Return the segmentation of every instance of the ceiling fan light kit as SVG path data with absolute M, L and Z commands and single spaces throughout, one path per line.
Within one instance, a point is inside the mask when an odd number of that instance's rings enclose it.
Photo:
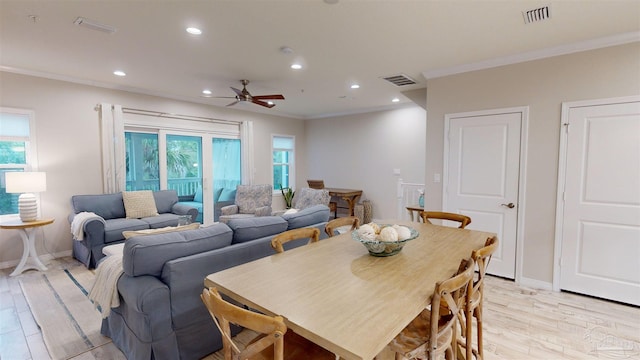
M 266 95 L 260 95 L 254 96 L 250 94 L 246 87 L 249 83 L 249 80 L 242 79 L 241 82 L 243 86 L 242 90 L 232 87 L 230 88 L 236 93 L 236 97 L 217 97 L 220 98 L 235 98 L 235 101 L 226 106 L 232 106 L 240 102 L 250 102 L 264 107 L 271 108 L 275 106 L 274 102 L 264 100 L 285 100 L 284 96 L 280 94 Z

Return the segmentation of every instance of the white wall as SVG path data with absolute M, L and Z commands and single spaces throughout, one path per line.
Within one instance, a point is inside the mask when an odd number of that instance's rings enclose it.
M 523 249 L 524 255 L 522 276 L 533 281 L 551 284 L 552 280 L 559 145 L 561 108 L 562 102 L 640 95 L 640 43 L 624 45 L 523 63 L 429 80 L 427 84 L 427 134 L 426 179 L 433 179 L 434 174 L 443 172 L 443 135 L 445 114 L 481 110 L 525 106 L 530 107 L 526 187 L 524 237 Z M 428 182 L 425 206 L 439 210 L 442 205 L 442 184 Z
M 393 110 L 323 119 L 307 120 L 305 129 L 307 136 L 307 178 L 298 179 L 297 186 L 306 186 L 306 179 L 323 179 L 327 187 L 363 189 L 363 199 L 369 199 L 373 206 L 373 217 L 377 219 L 387 219 L 396 218 L 396 185 L 398 176 L 393 175 L 393 169 L 400 169 L 401 177 L 406 182 L 424 183 L 426 111 L 417 105 Z

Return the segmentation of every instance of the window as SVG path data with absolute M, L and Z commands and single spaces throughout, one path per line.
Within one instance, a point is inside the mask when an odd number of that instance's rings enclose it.
M 5 173 L 16 171 L 31 171 L 35 166 L 35 146 L 31 140 L 36 137 L 33 134 L 34 125 L 32 124 L 33 118 L 33 112 L 26 110 L 7 108 L 0 108 L 0 216 L 5 215 L 18 213 L 18 198 L 19 194 L 10 194 L 6 193 Z
M 295 175 L 294 160 L 294 154 L 295 138 L 292 136 L 279 136 L 274 135 L 272 138 L 273 185 L 274 189 L 279 191 L 282 188 L 291 187 L 295 184 L 294 173 Z

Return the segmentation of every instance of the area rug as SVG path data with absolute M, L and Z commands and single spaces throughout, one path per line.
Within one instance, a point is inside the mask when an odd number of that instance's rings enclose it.
M 100 334 L 101 316 L 87 296 L 95 277 L 93 273 L 81 266 L 73 267 L 61 270 L 51 270 L 20 279 L 20 283 L 36 323 L 40 326 L 45 344 L 52 359 L 68 359 L 110 342 L 111 339 Z

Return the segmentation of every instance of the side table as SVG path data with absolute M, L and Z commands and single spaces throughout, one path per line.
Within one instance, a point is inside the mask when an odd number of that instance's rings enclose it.
M 19 233 L 23 241 L 23 252 L 21 260 L 14 271 L 9 276 L 16 276 L 27 270 L 32 269 L 45 271 L 48 268 L 39 260 L 35 247 L 35 228 L 53 223 L 55 219 L 51 218 L 46 219 L 40 219 L 28 222 L 23 222 L 19 219 L 4 222 L 0 223 L 0 229 L 10 229 L 19 230 Z M 33 264 L 26 264 L 30 257 L 32 260 Z

